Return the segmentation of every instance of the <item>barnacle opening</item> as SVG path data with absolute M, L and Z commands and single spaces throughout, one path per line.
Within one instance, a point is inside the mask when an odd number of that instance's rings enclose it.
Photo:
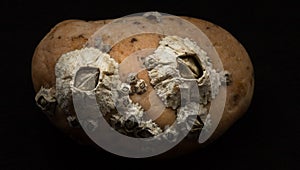
M 187 78 L 194 78 L 198 79 L 202 77 L 204 71 L 202 66 L 196 54 L 186 54 L 184 55 L 178 56 L 177 60 L 178 66 L 178 68 L 182 77 Z M 193 77 L 190 76 L 193 75 Z
M 35 99 L 37 106 L 41 108 L 47 115 L 52 116 L 54 114 L 56 106 L 55 90 L 51 88 L 47 89 L 48 88 L 41 87 L 37 94 L 36 93 Z
M 42 96 L 41 96 L 36 100 L 38 101 L 36 101 L 38 105 L 42 108 L 47 108 L 47 107 L 49 104 L 46 99 Z
M 82 67 L 76 72 L 74 84 L 75 87 L 84 91 L 89 91 L 95 89 L 98 83 L 99 79 L 100 72 L 99 68 L 91 67 Z

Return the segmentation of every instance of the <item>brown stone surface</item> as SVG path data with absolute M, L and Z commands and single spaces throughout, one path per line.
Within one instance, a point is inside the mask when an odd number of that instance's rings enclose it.
M 192 23 L 202 30 L 212 42 L 218 53 L 222 61 L 224 69 L 230 72 L 232 81 L 227 88 L 227 96 L 225 109 L 220 124 L 208 143 L 221 135 L 239 118 L 245 113 L 251 101 L 253 93 L 254 85 L 253 68 L 249 57 L 246 51 L 240 43 L 229 33 L 220 27 L 209 22 L 194 18 L 186 17 L 182 17 Z M 35 91 L 38 91 L 42 85 L 47 88 L 55 86 L 55 76 L 54 72 L 55 64 L 60 56 L 67 52 L 82 48 L 88 39 L 97 29 L 106 24 L 109 20 L 91 22 L 87 22 L 78 20 L 67 20 L 56 25 L 45 37 L 36 48 L 32 61 L 32 77 Z M 129 55 L 136 51 L 146 48 L 156 48 L 162 36 L 153 34 L 143 34 L 128 38 L 115 45 L 109 53 L 116 61 L 120 62 Z M 70 128 L 66 120 L 65 114 L 58 112 L 54 116 L 49 118 L 55 125 L 66 133 L 82 143 L 89 143 L 85 134 L 78 128 Z M 149 108 L 149 102 L 147 98 L 152 89 L 149 84 L 149 79 L 146 72 L 140 72 L 138 76 L 146 80 L 148 85 L 148 89 L 146 93 L 140 96 L 132 96 L 133 101 L 139 101 L 144 108 Z M 169 124 L 174 121 L 175 115 L 173 109 L 168 109 L 156 120 L 159 125 Z M 182 153 L 182 147 L 187 152 L 194 149 L 199 144 L 189 141 L 184 141 L 168 153 Z

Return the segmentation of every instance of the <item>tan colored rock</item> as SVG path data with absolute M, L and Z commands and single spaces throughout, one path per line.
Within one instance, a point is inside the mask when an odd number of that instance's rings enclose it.
M 181 17 L 195 25 L 205 33 L 216 49 L 223 64 L 224 69 L 231 73 L 231 82 L 227 87 L 227 97 L 223 116 L 219 125 L 213 136 L 205 143 L 209 143 L 221 135 L 237 120 L 246 112 L 252 98 L 254 86 L 253 68 L 249 57 L 243 46 L 229 33 L 220 27 L 216 25 L 206 21 L 194 18 L 186 17 Z M 41 87 L 50 88 L 55 86 L 55 65 L 60 56 L 65 53 L 72 51 L 76 49 L 81 49 L 93 33 L 111 20 L 95 21 L 87 22 L 79 20 L 67 20 L 56 25 L 45 37 L 36 48 L 32 61 L 32 78 L 35 91 L 38 92 Z M 159 42 L 164 36 L 156 34 L 143 34 L 130 37 L 125 39 L 113 46 L 109 54 L 119 63 L 131 54 L 139 50 L 147 48 L 157 48 Z M 80 143 L 89 144 L 93 144 L 82 130 L 81 128 L 74 128 L 70 127 L 65 115 L 58 107 L 55 114 L 49 117 L 52 123 Z M 140 95 L 134 95 L 130 98 L 135 102 L 139 102 L 143 108 L 147 111 L 149 107 L 149 94 L 153 89 L 150 84 L 148 75 L 146 71 L 143 71 L 138 74 L 138 77 L 144 79 L 148 87 L 147 91 Z M 171 153 L 188 152 L 200 147 L 196 140 L 193 142 L 184 140 L 167 154 Z M 174 109 L 166 108 L 163 113 L 155 122 L 162 127 L 173 122 L 176 118 Z M 147 113 L 150 116 L 156 113 Z M 69 113 L 74 116 L 76 113 Z

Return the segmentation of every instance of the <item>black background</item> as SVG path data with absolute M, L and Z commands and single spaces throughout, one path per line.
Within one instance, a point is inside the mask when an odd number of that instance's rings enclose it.
M 160 1 L 156 0 L 132 2 L 122 1 L 45 1 L 29 2 L 24 0 L 12 1 L 5 0 L 0 2 L 0 39 L 1 45 L 0 58 L 1 83 L 0 122 L 0 169 L 89 169 L 93 168 L 103 169 L 108 165 L 112 168 L 129 168 L 144 169 L 144 167 L 152 167 L 158 169 L 162 164 L 166 164 L 168 168 L 175 166 L 193 166 L 198 169 L 299 169 L 300 153 L 300 133 L 299 122 L 300 118 L 299 95 L 300 78 L 298 70 L 300 23 L 299 10 L 298 6 L 287 1 L 209 1 L 170 0 Z M 157 11 L 177 15 L 183 15 L 200 18 L 214 23 L 224 28 L 235 36 L 244 46 L 250 55 L 255 71 L 255 91 L 252 102 L 246 115 L 237 122 L 218 140 L 204 149 L 179 158 L 159 161 L 121 158 L 105 152 L 100 152 L 88 147 L 80 146 L 64 135 L 50 124 L 48 120 L 34 104 L 34 93 L 31 80 L 31 58 L 35 49 L 39 42 L 50 30 L 54 25 L 66 19 L 96 20 L 117 18 L 130 14 L 148 11 Z

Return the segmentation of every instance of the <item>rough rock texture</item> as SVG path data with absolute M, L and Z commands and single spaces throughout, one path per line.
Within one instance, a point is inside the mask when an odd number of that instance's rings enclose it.
M 194 18 L 186 17 L 182 17 L 192 23 L 202 30 L 211 41 L 219 54 L 223 64 L 224 69 L 231 73 L 231 82 L 227 87 L 227 97 L 225 109 L 220 123 L 214 134 L 207 143 L 209 143 L 221 135 L 239 118 L 245 113 L 251 101 L 253 93 L 254 85 L 253 68 L 249 57 L 246 51 L 240 43 L 229 33 L 220 27 L 209 22 Z M 32 61 L 32 78 L 35 91 L 38 92 L 41 87 L 50 88 L 55 86 L 55 65 L 59 57 L 63 54 L 67 52 L 82 48 L 89 38 L 93 33 L 111 20 L 107 20 L 88 22 L 77 20 L 67 20 L 56 25 L 45 37 L 36 48 Z M 146 48 L 157 48 L 159 42 L 163 36 L 155 34 L 143 34 L 127 38 L 113 46 L 109 54 L 119 63 L 129 55 L 136 51 Z M 94 143 L 89 140 L 84 132 L 79 128 L 71 128 L 68 123 L 66 116 L 61 110 L 57 109 L 55 115 L 49 115 L 50 120 L 67 134 L 81 143 Z M 149 107 L 148 95 L 153 89 L 150 84 L 147 70 L 139 73 L 138 77 L 144 79 L 148 86 L 147 91 L 141 95 L 133 95 L 131 100 L 138 101 L 145 108 Z M 183 141 L 169 152 L 165 154 L 182 152 L 184 146 L 186 153 L 200 146 L 197 142 Z M 175 116 L 173 109 L 165 109 L 164 113 L 155 121 L 159 124 L 162 125 L 173 123 Z

